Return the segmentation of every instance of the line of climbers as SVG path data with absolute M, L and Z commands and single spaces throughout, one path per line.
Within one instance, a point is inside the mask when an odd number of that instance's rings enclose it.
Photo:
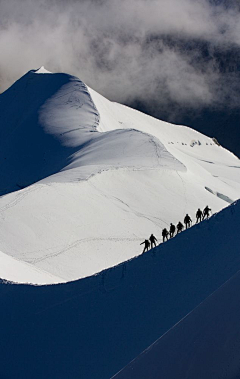
M 169 232 L 165 227 L 162 231 L 163 242 L 165 242 L 170 236 L 170 238 L 174 237 L 176 229 L 177 227 L 177 234 L 181 232 L 184 228 L 184 225 L 179 221 L 176 227 L 173 223 L 171 222 Z M 207 219 L 209 218 L 211 209 L 207 206 L 206 206 L 202 212 L 199 207 L 196 213 L 196 224 L 200 222 L 206 218 Z M 152 233 L 148 240 L 146 240 L 140 244 L 140 245 L 144 244 L 144 248 L 143 252 L 148 251 L 150 247 L 150 242 L 151 244 L 151 249 L 156 246 L 157 239 Z M 185 229 L 186 229 L 190 228 L 192 224 L 192 219 L 187 213 L 184 219 Z

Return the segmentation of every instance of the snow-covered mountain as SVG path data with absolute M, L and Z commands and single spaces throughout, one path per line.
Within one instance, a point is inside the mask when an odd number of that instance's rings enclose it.
M 122 105 L 111 102 L 89 88 L 77 78 L 64 74 L 52 74 L 43 68 L 28 73 L 0 96 L 0 158 L 2 164 L 0 174 L 0 278 L 9 281 L 0 280 L 0 313 L 2 358 L 0 378 L 38 379 L 45 378 L 61 379 L 70 378 L 97 379 L 122 378 L 183 378 L 190 373 L 193 378 L 233 379 L 240 371 L 238 356 L 240 349 L 239 336 L 236 332 L 240 311 L 236 298 L 239 288 L 240 252 L 239 248 L 240 202 L 235 200 L 240 197 L 239 159 L 207 137 L 187 127 L 165 123 Z M 145 254 L 141 254 L 140 243 L 153 232 L 161 243 L 161 229 L 183 219 L 187 212 L 195 222 L 196 209 L 208 205 L 212 208 L 213 216 Z M 59 284 L 38 286 L 26 284 Z
M 208 204 L 215 213 L 240 197 L 240 166 L 239 159 L 207 137 L 187 127 L 174 125 L 158 120 L 125 106 L 111 102 L 89 88 L 77 78 L 64 74 L 52 74 L 42 68 L 36 71 L 30 71 L 0 96 L 0 158 L 2 163 L 0 175 L 0 251 L 0 267 L 6 267 L 0 274 L 2 278 L 19 282 L 48 283 L 69 281 L 94 274 L 140 254 L 142 249 L 139 244 L 153 232 L 161 242 L 161 229 L 179 221 L 188 213 L 195 220 L 196 210 Z M 42 279 L 26 279 L 25 269 L 31 266 L 41 272 Z M 13 258 L 17 266 L 19 262 L 18 278 L 7 267 L 9 258 Z

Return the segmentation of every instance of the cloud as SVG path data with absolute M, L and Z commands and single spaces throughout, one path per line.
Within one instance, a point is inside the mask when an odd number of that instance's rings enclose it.
M 235 72 L 222 72 L 214 52 L 218 49 L 227 53 L 234 46 L 238 47 L 240 43 L 239 9 L 234 6 L 227 7 L 222 4 L 214 7 L 209 1 L 185 0 L 71 0 L 67 2 L 44 0 L 1 0 L 0 5 L 0 90 L 4 90 L 27 71 L 44 65 L 48 70 L 66 72 L 78 76 L 88 85 L 112 100 L 131 104 L 136 99 L 147 102 L 153 99 L 163 106 L 168 106 L 169 101 L 192 107 L 200 107 L 204 105 L 218 105 L 230 98 L 233 105 L 238 105 L 238 87 L 235 83 Z M 203 46 L 208 47 L 208 56 L 204 56 Z M 191 46 L 188 41 L 196 41 Z

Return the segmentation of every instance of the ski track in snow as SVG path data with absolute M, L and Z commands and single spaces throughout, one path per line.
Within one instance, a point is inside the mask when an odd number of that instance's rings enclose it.
M 100 238 L 93 237 L 89 238 L 86 238 L 80 239 L 71 244 L 67 245 L 66 247 L 59 250 L 53 253 L 46 255 L 44 255 L 44 257 L 26 260 L 28 263 L 35 264 L 41 262 L 50 258 L 54 258 L 64 253 L 73 248 L 85 243 L 89 243 L 91 241 L 100 241 L 115 242 L 128 241 L 126 242 L 135 241 L 139 241 L 139 239 L 137 238 L 116 238 L 112 237 L 108 238 Z M 30 252 L 35 254 L 35 251 Z
M 15 198 L 4 206 L 0 208 L 1 214 L 9 209 L 14 207 L 27 197 L 29 194 L 35 192 L 39 190 L 39 184 L 36 185 L 33 185 L 30 187 L 26 189 L 20 190 L 19 191 L 14 193 L 15 197 Z M 21 191 L 23 192 L 18 192 Z

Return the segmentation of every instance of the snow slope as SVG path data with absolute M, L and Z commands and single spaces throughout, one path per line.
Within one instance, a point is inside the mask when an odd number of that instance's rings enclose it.
M 18 260 L 1 252 L 0 253 L 0 277 L 5 280 L 20 283 L 31 283 L 46 284 L 44 283 L 52 284 L 61 282 L 62 278 L 54 276 L 27 263 Z
M 2 164 L 0 175 L 0 210 L 0 248 L 2 252 L 59 278 L 63 282 L 94 274 L 140 254 L 141 250 L 140 243 L 153 232 L 161 242 L 161 229 L 182 219 L 187 211 L 194 220 L 195 210 L 208 204 L 215 213 L 240 197 L 240 168 L 239 159 L 229 152 L 213 143 L 211 139 L 187 127 L 172 125 L 152 118 L 122 105 L 110 102 L 89 88 L 77 78 L 64 74 L 52 74 L 42 68 L 37 71 L 30 71 L 0 96 L 0 157 Z
M 236 379 L 240 377 L 240 366 L 239 362 L 240 350 L 240 332 L 239 328 L 240 310 L 239 296 L 240 286 L 240 272 L 238 272 L 187 316 L 135 359 L 126 367 L 112 378 L 119 379 L 156 379 L 160 378 L 173 379 L 180 377 L 183 379 L 191 378 L 198 379 L 228 379 L 226 378 Z
M 240 201 L 225 209 L 207 221 L 195 226 L 168 242 L 147 253 L 97 275 L 76 281 L 48 286 L 37 286 L 0 283 L 0 328 L 1 357 L 0 378 L 37 379 L 45 378 L 60 379 L 72 378 L 93 379 L 108 379 L 118 372 L 161 336 L 165 334 L 166 340 L 165 368 L 169 362 L 172 370 L 180 368 L 175 378 L 183 378 L 187 367 L 194 373 L 200 359 L 206 357 L 201 348 L 201 343 L 209 341 L 216 336 L 204 349 L 211 354 L 207 360 L 209 371 L 215 367 L 216 360 L 220 359 L 219 364 L 225 379 L 233 379 L 233 373 L 239 373 L 240 368 L 239 355 L 240 344 L 239 335 L 239 303 L 236 297 L 239 291 L 239 274 L 230 281 L 230 286 L 224 287 L 199 307 L 174 330 L 167 332 L 215 291 L 240 270 L 240 250 L 239 246 L 240 224 Z M 208 327 L 207 320 L 213 325 L 213 335 Z M 186 357 L 182 356 L 190 350 L 192 355 Z M 185 365 L 189 358 L 192 368 Z M 225 327 L 218 336 L 218 328 Z M 182 337 L 186 338 L 186 346 L 183 345 Z M 182 354 L 177 356 L 182 346 Z M 200 328 L 197 334 L 195 325 Z M 193 354 L 196 346 L 196 352 L 199 357 Z M 198 378 L 192 374 L 190 378 Z

